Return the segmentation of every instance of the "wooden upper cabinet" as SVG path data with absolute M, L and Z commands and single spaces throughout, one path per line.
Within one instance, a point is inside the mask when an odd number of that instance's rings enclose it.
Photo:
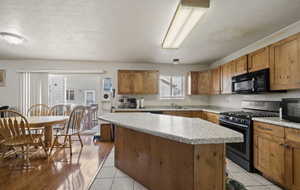
M 132 94 L 141 94 L 146 93 L 143 91 L 147 88 L 144 87 L 146 87 L 145 83 L 147 79 L 145 77 L 145 72 L 143 71 L 136 71 L 132 72 Z
M 132 71 L 128 71 L 122 70 L 123 71 L 118 71 L 118 93 L 121 94 L 131 94 L 133 90 L 132 91 L 133 87 L 133 80 L 132 73 L 133 73 Z
M 300 34 L 297 34 L 276 43 L 270 46 L 270 76 L 271 90 L 279 90 L 296 89 L 300 88 Z
M 225 64 L 221 66 L 221 93 L 224 94 L 231 94 L 232 92 L 232 77 L 235 73 L 235 62 L 232 62 Z
M 198 77 L 198 94 L 209 94 L 210 92 L 210 88 L 211 72 L 209 71 L 202 71 L 204 72 L 199 72 Z
M 198 80 L 199 76 L 198 78 L 199 72 L 197 71 L 191 71 L 193 72 L 189 72 L 188 77 L 187 85 L 188 87 L 188 95 L 197 95 L 198 93 Z
M 193 72 L 189 72 L 188 81 L 188 94 L 191 95 L 197 95 L 206 94 L 210 94 L 211 76 L 211 72 L 209 71 L 191 71 Z
M 234 74 L 235 76 L 247 73 L 248 71 L 248 62 L 247 55 L 243 56 L 239 58 L 234 61 L 235 63 L 235 72 Z
M 220 94 L 221 88 L 221 67 L 217 67 L 217 68 L 211 70 L 211 81 L 210 94 Z
M 121 94 L 156 94 L 158 93 L 158 89 L 159 73 L 158 71 L 146 70 L 148 71 L 143 71 L 135 70 L 137 71 L 131 70 L 119 70 L 118 73 L 118 93 Z
M 157 71 L 146 71 L 144 74 L 144 94 L 157 94 L 159 91 L 159 85 L 158 87 L 159 79 L 159 72 Z
M 265 47 L 249 54 L 248 55 L 248 68 L 249 72 L 259 71 L 260 70 L 269 68 L 269 47 Z

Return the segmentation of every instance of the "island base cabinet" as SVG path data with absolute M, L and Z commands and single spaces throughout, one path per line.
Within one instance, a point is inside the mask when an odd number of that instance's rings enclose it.
M 143 185 L 150 190 L 225 190 L 225 148 L 224 144 L 194 145 L 182 143 L 151 135 L 116 126 L 115 154 L 115 166 L 122 171 Z

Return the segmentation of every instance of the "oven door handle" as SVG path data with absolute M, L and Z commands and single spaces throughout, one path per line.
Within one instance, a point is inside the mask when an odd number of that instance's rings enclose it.
M 224 119 L 219 119 L 221 125 L 222 123 L 227 124 L 233 127 L 239 126 L 243 128 L 248 128 L 248 126 L 247 125 L 239 124 L 233 122 L 222 120 Z
M 256 85 L 257 81 L 255 77 L 253 77 L 252 80 L 251 85 L 252 83 L 252 89 L 251 87 L 252 92 L 255 92 L 256 90 Z

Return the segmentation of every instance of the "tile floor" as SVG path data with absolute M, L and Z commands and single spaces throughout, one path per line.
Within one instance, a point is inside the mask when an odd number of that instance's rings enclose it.
M 90 189 L 91 190 L 148 190 L 144 187 L 130 177 L 125 174 L 116 168 L 114 166 L 114 148 L 103 165 L 103 167 L 97 175 Z M 234 179 L 242 183 L 246 186 L 248 190 L 281 190 L 281 188 L 277 187 L 263 177 L 257 174 L 249 173 L 248 172 L 229 160 L 228 161 L 228 168 L 229 176 Z

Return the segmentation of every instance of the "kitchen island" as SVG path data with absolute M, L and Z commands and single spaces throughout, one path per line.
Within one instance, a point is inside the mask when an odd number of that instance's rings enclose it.
M 243 138 L 242 134 L 201 119 L 144 113 L 110 113 L 98 117 L 102 120 L 116 125 L 115 136 L 115 166 L 151 190 L 223 190 L 225 181 L 225 144 L 242 142 Z

